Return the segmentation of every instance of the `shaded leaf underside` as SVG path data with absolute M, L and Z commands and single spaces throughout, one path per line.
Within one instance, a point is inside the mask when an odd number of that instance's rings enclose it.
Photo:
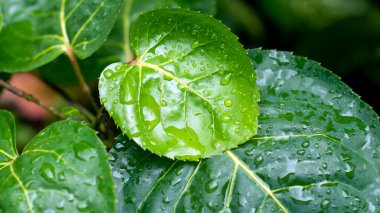
M 233 212 L 250 212 L 254 211 L 265 212 L 275 211 L 292 212 L 342 212 L 347 211 L 378 212 L 380 207 L 379 192 L 380 125 L 378 118 L 371 108 L 366 104 L 334 75 L 316 63 L 286 52 L 251 50 L 250 56 L 257 70 L 258 82 L 262 97 L 260 104 L 259 128 L 258 135 L 253 137 L 250 141 L 236 149 L 227 152 L 222 156 L 218 156 L 195 163 L 189 163 L 159 158 L 148 152 L 142 150 L 126 139 L 121 138 L 111 152 L 111 161 L 114 176 L 118 183 L 119 211 L 129 211 L 150 212 L 154 211 L 171 212 L 193 211 L 214 212 L 229 209 Z

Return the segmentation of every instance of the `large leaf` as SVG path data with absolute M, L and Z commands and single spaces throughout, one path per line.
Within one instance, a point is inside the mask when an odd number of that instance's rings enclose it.
M 200 11 L 207 14 L 215 14 L 216 4 L 215 0 L 194 0 L 190 1 L 186 0 L 157 0 L 153 1 L 149 0 L 127 0 L 123 11 L 120 15 L 118 21 L 104 45 L 90 57 L 84 60 L 79 61 L 81 68 L 85 71 L 83 74 L 87 82 L 91 82 L 97 80 L 100 74 L 107 65 L 119 61 L 128 62 L 127 53 L 129 50 L 130 41 L 129 40 L 130 26 L 137 18 L 141 14 L 154 9 L 163 8 L 182 8 Z M 77 84 L 77 79 L 73 71 L 69 72 L 67 71 L 73 69 L 68 60 L 67 57 L 60 56 L 52 62 L 40 68 L 40 72 L 44 78 L 51 82 L 63 84 Z
M 28 0 L 13 0 L 11 1 L 2 1 L 3 17 L 3 30 L 0 36 L 0 70 L 9 72 L 24 71 L 28 71 L 40 66 L 49 62 L 61 54 L 73 50 L 78 57 L 82 59 L 88 57 L 102 45 L 118 16 L 118 12 L 122 8 L 123 0 L 105 1 L 107 0 L 84 0 L 80 1 L 72 0 L 63 0 L 59 1 L 43 0 L 36 1 Z
M 108 155 L 102 143 L 97 137 L 96 132 L 77 121 L 61 121 L 46 128 L 30 141 L 20 155 L 16 152 L 14 117 L 6 111 L 0 111 L 0 212 L 115 212 L 115 204 L 114 184 L 108 162 Z
M 377 115 L 331 72 L 323 68 L 317 63 L 287 52 L 252 50 L 250 56 L 257 71 L 259 87 L 262 93 L 260 105 L 259 128 L 258 135 L 240 147 L 224 154 L 194 163 L 181 162 L 158 157 L 141 149 L 126 139 L 121 138 L 111 151 L 111 161 L 114 176 L 117 182 L 117 191 L 119 202 L 118 210 L 126 212 L 216 212 L 227 210 L 234 212 L 318 212 L 380 212 L 380 190 L 380 125 Z
M 255 82 L 256 78 L 246 52 L 238 42 L 236 37 L 224 26 L 219 22 L 206 15 L 190 11 L 178 9 L 163 9 L 153 11 L 139 17 L 132 29 L 131 36 L 134 40 L 131 44 L 137 58 L 130 65 L 118 63 L 108 66 L 100 77 L 99 89 L 101 101 L 122 131 L 135 140 L 139 145 L 152 151 L 157 154 L 179 159 L 193 160 L 218 154 L 227 149 L 235 147 L 244 142 L 256 133 L 257 123 L 259 93 Z

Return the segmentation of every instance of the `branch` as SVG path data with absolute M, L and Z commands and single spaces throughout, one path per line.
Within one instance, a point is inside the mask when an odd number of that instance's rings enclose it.
M 66 119 L 66 117 L 62 114 L 60 113 L 54 108 L 45 104 L 45 103 L 31 95 L 19 89 L 14 87 L 8 83 L 1 79 L 0 80 L 0 86 L 3 87 L 14 94 L 28 101 L 30 101 L 38 105 L 57 117 L 61 119 Z

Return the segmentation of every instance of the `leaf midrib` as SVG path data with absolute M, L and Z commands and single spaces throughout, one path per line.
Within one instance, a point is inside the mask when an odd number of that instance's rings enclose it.
M 169 78 L 172 79 L 192 93 L 200 98 L 216 109 L 217 109 L 223 113 L 228 115 L 233 119 L 232 115 L 224 110 L 220 107 L 212 103 L 211 100 L 208 99 L 201 94 L 199 93 L 187 84 L 169 72 L 165 70 L 157 65 L 149 63 L 144 61 L 138 60 L 136 59 L 129 64 L 131 65 L 135 65 L 139 67 L 144 67 L 152 69 L 160 73 L 160 74 Z

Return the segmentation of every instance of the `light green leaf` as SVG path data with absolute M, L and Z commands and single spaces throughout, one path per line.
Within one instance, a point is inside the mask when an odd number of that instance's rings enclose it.
M 176 161 L 158 157 L 141 149 L 125 138 L 121 138 L 111 151 L 111 163 L 117 184 L 117 192 L 119 203 L 118 210 L 125 212 L 243 212 L 380 212 L 379 198 L 380 180 L 380 124 L 377 116 L 369 106 L 365 103 L 334 75 L 317 63 L 287 52 L 252 50 L 249 52 L 258 76 L 258 85 L 262 93 L 261 97 L 258 135 L 254 136 L 250 141 L 221 156 L 217 156 L 195 163 Z
M 153 1 L 149 0 L 127 0 L 123 11 L 120 15 L 118 21 L 103 46 L 90 57 L 84 60 L 79 60 L 80 67 L 85 71 L 83 74 L 86 81 L 91 82 L 98 80 L 100 74 L 105 67 L 110 64 L 119 61 L 128 62 L 127 57 L 133 57 L 130 48 L 130 43 L 129 39 L 130 27 L 140 14 L 147 12 L 154 9 L 163 8 L 184 8 L 203 12 L 211 15 L 215 13 L 216 8 L 216 4 L 215 0 L 194 0 L 190 1 L 186 0 L 157 0 Z M 72 67 L 67 57 L 60 56 L 54 61 L 39 69 L 42 76 L 46 79 L 51 82 L 63 84 L 76 84 L 78 83 Z
M 77 121 L 63 121 L 55 123 L 43 130 L 29 142 L 21 154 L 17 154 L 15 139 L 15 126 L 13 116 L 8 112 L 0 110 L 0 212 L 44 212 L 48 211 L 61 212 L 115 212 L 115 204 L 114 184 L 108 162 L 108 156 L 103 144 L 96 136 L 96 132 Z
M 219 154 L 246 141 L 257 132 L 257 122 L 259 93 L 255 82 L 256 78 L 246 52 L 238 42 L 236 37 L 222 24 L 207 15 L 180 9 L 164 9 L 152 11 L 141 16 L 135 23 L 130 36 L 134 39 L 131 45 L 137 58 L 130 65 L 118 63 L 108 66 L 100 77 L 99 90 L 102 103 L 123 132 L 133 139 L 141 146 L 148 149 L 157 154 L 172 158 L 192 160 Z
M 82 1 L 68 0 L 55 1 L 47 0 L 32 1 L 30 0 L 16 0 L 12 1 L 2 1 L 3 13 L 3 30 L 0 36 L 0 70 L 8 72 L 28 71 L 47 63 L 51 61 L 62 53 L 72 54 L 72 51 L 81 59 L 88 57 L 102 45 L 113 26 L 123 5 L 123 0 L 108 1 L 104 0 L 80 0 Z

